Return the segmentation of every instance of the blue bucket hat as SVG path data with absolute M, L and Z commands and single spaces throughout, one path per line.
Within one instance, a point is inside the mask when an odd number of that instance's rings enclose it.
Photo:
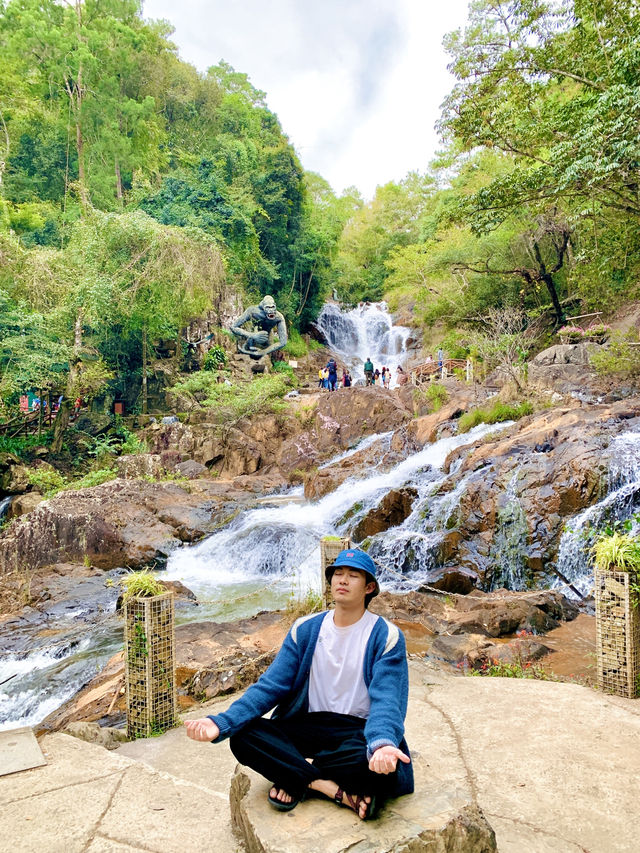
M 368 582 L 374 582 L 376 586 L 375 590 L 371 594 L 372 597 L 378 595 L 380 591 L 379 585 L 376 576 L 376 565 L 369 555 L 363 551 L 358 549 L 347 549 L 341 551 L 333 563 L 325 568 L 325 577 L 329 583 L 335 569 L 339 567 L 348 567 L 360 570 L 365 572 Z

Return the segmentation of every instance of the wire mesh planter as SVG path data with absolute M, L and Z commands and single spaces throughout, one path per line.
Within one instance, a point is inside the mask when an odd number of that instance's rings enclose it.
M 172 591 L 150 597 L 133 597 L 124 603 L 125 629 L 125 659 L 127 714 L 127 737 L 134 739 L 160 733 L 174 726 L 176 719 L 175 641 L 174 596 Z
M 629 698 L 637 697 L 640 686 L 640 613 L 637 603 L 638 597 L 634 588 L 638 583 L 637 573 L 622 571 L 604 571 L 596 569 L 595 575 L 596 629 L 596 641 L 598 684 L 603 691 Z
M 324 600 L 327 605 L 331 600 L 330 584 L 326 582 L 325 573 L 326 568 L 334 562 L 340 552 L 351 547 L 350 538 L 346 537 L 337 538 L 335 537 L 325 537 L 321 539 L 320 547 L 321 555 L 321 581 L 324 592 Z

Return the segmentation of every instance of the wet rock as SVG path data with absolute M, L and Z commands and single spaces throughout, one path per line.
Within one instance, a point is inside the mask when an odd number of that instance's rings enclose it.
M 493 646 L 485 635 L 472 633 L 466 633 L 452 636 L 442 635 L 437 637 L 433 642 L 430 653 L 431 656 L 445 661 L 452 664 L 465 663 L 470 657 L 477 658 L 482 651 Z
M 163 561 L 172 548 L 181 543 L 194 541 L 216 528 L 212 515 L 214 507 L 235 499 L 249 501 L 247 495 L 227 484 L 197 481 L 187 484 L 117 479 L 92 488 L 65 492 L 41 503 L 27 515 L 21 517 L 0 534 L 0 572 L 15 569 L 35 569 L 59 562 L 89 562 L 98 568 L 105 569 L 127 566 L 134 568 Z
M 628 412 L 638 417 L 640 404 L 631 407 L 628 401 L 610 406 L 573 407 L 533 415 L 474 448 L 459 448 L 448 457 L 444 467 L 461 466 L 450 483 L 453 488 L 465 477 L 466 485 L 458 506 L 458 526 L 445 534 L 440 552 L 447 566 L 462 567 L 478 574 L 482 588 L 496 588 L 508 583 L 522 588 L 547 578 L 547 566 L 555 560 L 564 525 L 572 517 L 601 498 L 606 491 L 608 466 L 605 451 L 610 438 L 629 428 L 629 421 L 620 421 L 620 414 Z M 507 573 L 503 554 L 505 546 L 512 550 Z
M 413 488 L 393 489 L 385 495 L 379 505 L 370 511 L 356 526 L 352 532 L 352 537 L 357 542 L 393 527 L 401 524 L 411 513 L 413 503 L 417 496 L 417 491 Z
M 475 669 L 479 669 L 484 666 L 498 663 L 511 664 L 518 664 L 526 668 L 527 664 L 540 660 L 552 651 L 549 646 L 535 639 L 527 638 L 517 638 L 508 643 L 486 645 L 477 651 L 468 654 L 465 663 Z
M 430 574 L 428 582 L 425 586 L 445 592 L 466 595 L 472 591 L 476 586 L 478 579 L 477 573 L 468 570 L 454 567 L 448 568 L 442 566 Z M 425 593 L 429 590 L 425 588 L 421 588 L 418 590 Z
M 25 515 L 35 509 L 44 499 L 42 495 L 37 492 L 26 492 L 28 493 L 17 495 L 12 501 L 6 515 L 7 521 L 20 516 Z

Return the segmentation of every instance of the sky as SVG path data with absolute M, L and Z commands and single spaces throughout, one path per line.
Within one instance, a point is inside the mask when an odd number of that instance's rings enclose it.
M 354 184 L 367 199 L 372 197 L 377 185 L 400 180 L 411 170 L 424 172 L 440 145 L 434 126 L 440 114 L 440 104 L 453 85 L 442 43 L 444 34 L 465 25 L 468 0 L 181 0 L 144 0 L 144 18 L 169 20 L 175 30 L 173 37 L 181 57 L 203 71 L 222 60 L 248 75 L 253 86 L 266 92 L 268 106 L 278 117 L 306 169 L 320 173 L 338 193 Z

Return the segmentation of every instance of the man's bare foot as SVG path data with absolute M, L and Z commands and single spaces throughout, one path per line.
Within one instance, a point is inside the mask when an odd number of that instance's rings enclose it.
M 294 798 L 283 789 L 273 786 L 269 792 L 269 796 L 272 800 L 276 800 L 282 803 L 292 803 Z
M 362 820 L 368 819 L 372 804 L 372 796 L 363 796 L 351 795 L 345 792 L 334 782 L 330 780 L 314 780 L 308 787 L 323 794 L 330 799 L 340 803 L 346 807 L 351 808 L 358 816 Z M 340 797 L 338 800 L 338 793 Z

